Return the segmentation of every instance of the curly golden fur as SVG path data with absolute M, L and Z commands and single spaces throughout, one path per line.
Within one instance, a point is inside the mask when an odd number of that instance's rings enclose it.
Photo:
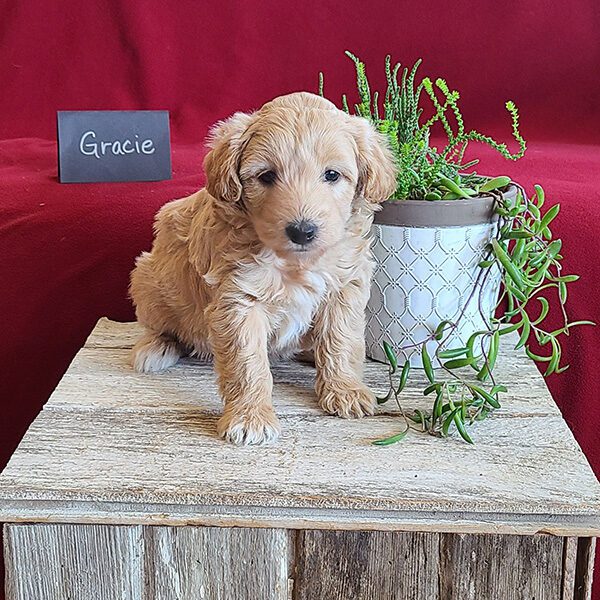
M 157 371 L 173 365 L 183 353 L 212 354 L 225 407 L 217 429 L 221 436 L 236 444 L 259 444 L 277 439 L 280 427 L 271 403 L 272 381 L 269 365 L 269 355 L 290 355 L 301 350 L 313 349 L 317 371 L 316 392 L 323 410 L 346 418 L 373 414 L 375 399 L 361 379 L 364 350 L 364 309 L 368 298 L 372 268 L 368 237 L 374 209 L 395 190 L 395 163 L 383 137 L 365 120 L 345 114 L 326 99 L 302 91 L 274 99 L 252 114 L 238 113 L 213 128 L 204 165 L 207 178 L 206 188 L 164 206 L 156 216 L 154 248 L 138 258 L 130 282 L 138 320 L 147 331 L 133 350 L 133 366 L 139 371 Z

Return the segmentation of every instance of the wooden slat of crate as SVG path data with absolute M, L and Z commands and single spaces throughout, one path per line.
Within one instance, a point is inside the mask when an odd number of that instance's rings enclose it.
M 577 553 L 577 540 L 544 535 L 535 536 L 343 531 L 302 531 L 295 533 L 280 529 L 79 525 L 37 525 L 6 525 L 7 600 L 89 600 L 193 600 L 288 600 L 462 600 L 470 598 L 492 598 L 496 600 L 582 600 L 589 595 L 588 580 L 576 582 L 572 559 Z

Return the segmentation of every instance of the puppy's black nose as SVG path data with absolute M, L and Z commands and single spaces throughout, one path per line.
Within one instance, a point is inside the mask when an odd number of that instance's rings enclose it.
M 286 234 L 291 241 L 302 246 L 308 244 L 314 240 L 318 231 L 318 227 L 313 223 L 303 219 L 303 220 L 288 224 L 285 229 Z

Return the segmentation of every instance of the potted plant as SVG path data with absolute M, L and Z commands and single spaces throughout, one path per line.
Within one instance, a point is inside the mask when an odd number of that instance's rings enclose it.
M 406 422 L 400 433 L 374 443 L 385 445 L 401 440 L 413 426 L 434 435 L 446 435 L 455 427 L 466 442 L 473 442 L 466 427 L 500 407 L 500 395 L 507 388 L 492 375 L 503 335 L 520 331 L 516 347 L 523 347 L 530 358 L 546 364 L 545 375 L 562 371 L 560 337 L 575 325 L 589 322 L 569 322 L 564 308 L 567 297 L 567 285 L 578 277 L 561 273 L 561 241 L 553 238 L 550 227 L 560 208 L 557 204 L 545 210 L 543 189 L 537 185 L 531 198 L 506 176 L 485 177 L 472 170 L 478 161 L 463 162 L 467 146 L 472 141 L 486 144 L 511 161 L 524 155 L 527 146 L 519 131 L 519 112 L 512 101 L 506 103 L 518 149 L 514 154 L 503 144 L 475 130 L 466 130 L 458 103 L 460 95 L 441 79 L 422 78 L 418 83 L 416 77 L 421 61 L 400 73 L 400 63 L 393 66 L 388 55 L 385 65 L 387 88 L 380 108 L 378 91 L 372 95 L 363 62 L 347 51 L 355 65 L 359 100 L 354 113 L 369 120 L 388 138 L 399 165 L 396 194 L 382 205 L 382 210 L 376 214 L 373 228 L 375 268 L 371 296 L 367 309 L 366 345 L 368 357 L 389 363 L 389 389 L 378 401 L 398 400 L 413 366 L 423 367 L 429 382 L 423 393 L 433 396 L 431 412 L 408 415 L 400 408 Z M 543 325 L 549 310 L 548 293 L 554 290 L 565 320 L 562 328 L 550 332 Z M 439 125 L 446 139 L 441 148 L 432 145 L 432 127 Z M 537 355 L 529 346 L 530 338 L 550 351 Z M 429 115 L 424 119 L 423 99 L 429 102 Z M 350 112 L 346 95 L 342 97 L 343 110 Z M 534 319 L 530 317 L 534 303 L 540 306 Z M 323 95 L 323 78 L 320 74 L 319 89 Z

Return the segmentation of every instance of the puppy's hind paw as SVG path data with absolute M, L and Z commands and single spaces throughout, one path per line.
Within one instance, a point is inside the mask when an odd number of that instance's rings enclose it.
M 176 364 L 182 355 L 181 347 L 179 343 L 169 336 L 162 334 L 147 333 L 136 343 L 131 352 L 131 362 L 135 371 L 142 373 L 158 372 L 168 368 Z
M 280 426 L 277 417 L 272 409 L 261 409 L 242 412 L 226 411 L 219 421 L 217 427 L 219 436 L 236 445 L 258 445 L 267 444 L 276 441 L 280 433 Z
M 373 415 L 376 407 L 376 402 L 374 394 L 365 386 L 361 384 L 346 386 L 339 385 L 334 387 L 328 387 L 322 391 L 319 401 L 321 407 L 328 413 L 339 416 L 343 418 L 359 418 L 369 415 Z

